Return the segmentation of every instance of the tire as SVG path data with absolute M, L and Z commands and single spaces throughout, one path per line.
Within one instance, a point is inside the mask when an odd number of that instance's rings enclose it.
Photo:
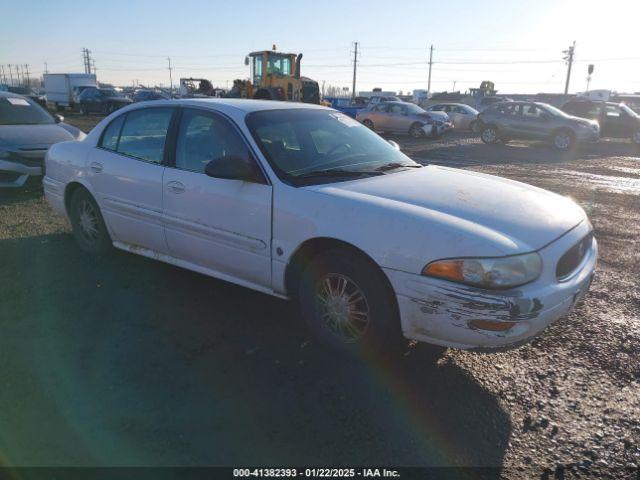
M 362 124 L 371 130 L 374 130 L 374 126 L 373 122 L 369 119 L 364 119 L 366 120 L 363 120 Z
M 481 128 L 480 124 L 477 120 L 473 120 L 470 124 L 469 126 L 470 130 L 474 133 L 480 133 Z
M 417 138 L 421 138 L 425 136 L 425 133 L 422 127 L 419 123 L 415 123 L 410 127 L 409 132 L 410 136 L 417 139 Z
M 481 135 L 481 139 L 483 143 L 488 144 L 496 144 L 499 140 L 497 128 L 493 125 L 487 125 L 482 128 Z
M 96 256 L 100 256 L 104 255 L 110 251 L 112 247 L 112 242 L 98 206 L 94 199 L 88 191 L 81 187 L 73 193 L 70 203 L 69 213 L 74 237 L 80 248 L 85 252 Z
M 553 145 L 557 150 L 562 151 L 567 151 L 571 149 L 575 146 L 575 134 L 571 130 L 565 129 L 561 129 L 554 133 L 552 140 Z
M 299 292 L 300 307 L 304 320 L 315 336 L 325 344 L 339 351 L 352 353 L 363 350 L 379 352 L 394 353 L 408 343 L 403 339 L 394 295 L 383 272 L 368 259 L 348 248 L 338 247 L 318 254 L 308 265 L 303 272 Z

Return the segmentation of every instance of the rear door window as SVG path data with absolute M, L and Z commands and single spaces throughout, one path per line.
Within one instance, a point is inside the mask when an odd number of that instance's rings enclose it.
M 155 163 L 161 163 L 163 159 L 166 137 L 174 110 L 173 108 L 149 108 L 132 111 L 127 114 L 120 136 L 117 148 L 117 152 L 143 160 Z

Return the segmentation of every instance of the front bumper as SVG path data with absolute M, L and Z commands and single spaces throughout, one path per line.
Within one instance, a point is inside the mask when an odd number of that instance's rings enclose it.
M 475 348 L 497 348 L 520 344 L 534 337 L 559 318 L 568 314 L 576 303 L 582 299 L 590 287 L 597 261 L 597 243 L 594 238 L 589 249 L 578 266 L 569 277 L 560 281 L 556 277 L 556 265 L 561 256 L 589 232 L 590 225 L 586 221 L 562 237 L 539 251 L 543 259 L 543 272 L 537 280 L 524 286 L 502 291 L 486 290 L 428 277 L 386 269 L 397 297 L 403 333 L 406 338 L 444 346 L 464 349 Z M 472 320 L 485 320 L 516 323 L 513 327 L 503 332 L 475 329 L 468 324 Z
M 37 176 L 42 175 L 43 171 L 41 166 L 25 164 L 20 162 L 2 159 L 0 162 L 0 188 L 11 188 L 22 187 L 30 176 Z
M 430 137 L 434 137 L 442 135 L 453 128 L 453 124 L 449 122 L 443 123 L 439 125 L 433 124 L 425 124 L 422 128 L 426 136 Z
M 600 129 L 579 129 L 576 136 L 579 142 L 595 142 L 599 141 L 600 137 Z

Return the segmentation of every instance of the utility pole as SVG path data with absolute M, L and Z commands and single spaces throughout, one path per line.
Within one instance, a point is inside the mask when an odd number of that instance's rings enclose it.
M 25 64 L 26 76 L 27 87 L 28 86 L 30 86 L 30 81 L 29 68 L 28 64 Z
M 430 47 L 429 64 L 428 83 L 427 94 L 430 95 L 431 93 L 431 78 L 433 58 L 433 48 L 434 50 L 433 43 Z
M 173 91 L 172 72 L 171 61 L 170 57 L 167 57 L 168 63 L 168 68 L 170 76 L 170 96 L 173 97 Z
M 358 46 L 358 42 L 355 42 L 354 56 L 353 75 L 352 96 L 352 100 L 355 100 L 356 92 L 356 74 L 357 66 Z
M 562 52 L 565 54 L 564 59 L 568 66 L 565 87 L 564 94 L 567 95 L 568 93 L 569 86 L 571 73 L 572 65 L 574 59 L 575 49 L 575 40 L 572 45 L 568 49 Z
M 17 80 L 17 84 L 20 85 L 20 74 L 18 65 L 15 65 L 16 74 Z
M 12 86 L 13 84 L 13 79 L 11 67 L 11 64 L 8 64 L 8 69 L 10 78 L 10 82 Z
M 3 78 L 3 83 L 5 84 L 7 83 L 6 78 L 6 76 L 4 70 L 4 66 L 2 65 L 0 65 L 0 69 L 2 80 Z

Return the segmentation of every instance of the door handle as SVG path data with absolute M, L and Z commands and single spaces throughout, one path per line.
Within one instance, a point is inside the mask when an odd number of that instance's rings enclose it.
M 171 181 L 167 183 L 167 188 L 173 193 L 179 194 L 184 192 L 185 190 L 185 186 L 181 182 L 175 181 Z
M 103 165 L 97 162 L 92 162 L 90 165 L 91 170 L 96 173 L 98 173 L 102 172 L 103 168 Z

